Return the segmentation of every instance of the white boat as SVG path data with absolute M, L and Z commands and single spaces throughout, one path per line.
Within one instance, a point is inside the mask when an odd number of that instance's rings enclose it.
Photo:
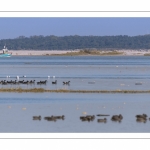
M 9 54 L 8 51 L 7 47 L 5 45 L 3 49 L 2 48 L 3 53 L 0 53 L 0 57 L 11 57 L 12 54 Z

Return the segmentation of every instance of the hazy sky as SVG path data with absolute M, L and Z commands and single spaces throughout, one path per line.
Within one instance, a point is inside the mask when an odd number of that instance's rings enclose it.
M 150 18 L 107 18 L 103 17 L 105 18 L 0 18 L 0 39 L 15 38 L 22 35 L 28 37 L 34 35 L 45 35 L 43 36 L 50 35 L 62 36 L 71 35 L 82 35 L 80 36 L 87 35 L 85 36 L 92 35 L 96 35 L 100 36 L 109 35 L 127 35 L 132 36 L 139 35 L 150 34 Z

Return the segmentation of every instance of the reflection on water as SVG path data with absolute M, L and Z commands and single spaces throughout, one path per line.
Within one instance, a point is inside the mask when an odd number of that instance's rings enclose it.
M 134 115 L 146 113 L 150 118 L 150 109 L 149 94 L 93 94 L 88 93 L 84 94 L 58 93 L 1 93 L 0 102 L 0 115 L 1 125 L 0 132 L 67 132 L 76 133 L 89 132 L 98 133 L 105 132 L 103 133 L 114 132 L 150 132 L 149 125 L 149 118 L 146 123 L 140 122 L 136 122 L 136 117 Z M 9 81 L 15 81 L 17 76 L 19 76 L 19 81 L 25 81 L 36 80 L 35 84 L 0 84 L 0 88 L 23 88 L 28 89 L 33 88 L 58 89 L 83 90 L 114 90 L 118 89 L 127 90 L 149 90 L 150 80 L 150 64 L 149 57 L 142 56 L 138 57 L 116 56 L 112 57 L 108 56 L 70 57 L 49 57 L 45 56 L 17 57 L 13 56 L 13 57 L 0 59 L 0 67 L 1 71 L 0 76 L 0 81 L 4 80 Z M 123 118 L 121 122 L 113 122 L 110 118 L 114 115 L 118 115 L 123 114 Z M 55 121 L 45 120 L 44 117 L 53 116 L 60 116 L 65 115 L 64 119 L 56 119 Z M 83 122 L 79 117 L 89 115 L 96 116 L 90 121 L 85 120 Z M 105 122 L 97 122 L 98 119 L 104 119 L 104 117 L 98 117 L 97 114 L 108 114 L 111 116 L 104 116 L 108 120 Z M 33 120 L 33 116 L 41 116 L 41 120 Z M 37 84 L 37 82 L 43 81 L 47 79 L 47 84 Z M 70 80 L 70 86 L 62 83 L 66 82 Z M 57 84 L 51 84 L 56 80 L 57 80 Z

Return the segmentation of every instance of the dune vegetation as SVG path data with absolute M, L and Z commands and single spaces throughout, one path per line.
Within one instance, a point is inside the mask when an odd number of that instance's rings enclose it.
M 144 54 L 144 56 L 150 56 L 150 53 L 146 53 L 148 54 Z
M 69 56 L 82 56 L 93 55 L 104 56 L 108 56 L 111 55 L 109 56 L 114 55 L 122 55 L 123 53 L 124 52 L 119 52 L 115 50 L 109 51 L 94 50 L 88 50 L 84 49 L 86 50 L 81 50 L 77 51 L 73 52 L 75 51 L 65 53 L 63 54 L 54 54 L 54 55 Z

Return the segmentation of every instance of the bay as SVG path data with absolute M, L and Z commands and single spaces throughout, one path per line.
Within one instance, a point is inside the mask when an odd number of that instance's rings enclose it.
M 0 102 L 0 114 L 1 124 L 0 133 L 18 133 L 22 132 L 27 133 L 102 133 L 150 133 L 149 124 L 149 120 L 145 123 L 136 122 L 135 115 L 146 113 L 149 118 L 150 113 L 149 106 L 150 108 L 149 94 L 98 94 L 82 93 L 78 94 L 68 93 L 1 93 Z M 114 90 L 118 89 L 123 90 L 149 90 L 150 80 L 150 64 L 149 57 L 143 56 L 77 56 L 79 57 L 69 56 L 13 56 L 9 58 L 0 58 L 0 80 L 14 81 L 18 75 L 20 80 L 36 80 L 36 82 L 43 80 L 47 80 L 47 85 L 37 85 L 36 83 L 31 85 L 0 85 L 0 88 L 26 88 L 28 89 L 33 88 L 58 89 L 83 90 Z M 50 116 L 53 115 L 64 115 L 66 119 L 53 122 L 44 120 L 44 116 Z M 85 112 L 88 115 L 95 115 L 95 119 L 90 122 L 82 122 L 79 117 L 85 115 Z M 106 123 L 97 123 L 98 118 L 97 114 L 109 114 Z M 112 121 L 111 119 L 112 115 L 123 114 L 123 119 L 121 123 Z M 41 115 L 42 119 L 40 121 L 31 119 L 35 116 Z M 70 81 L 70 86 L 63 85 L 63 81 Z M 57 80 L 57 84 L 53 86 L 52 81 Z M 139 85 L 135 83 L 142 83 Z

